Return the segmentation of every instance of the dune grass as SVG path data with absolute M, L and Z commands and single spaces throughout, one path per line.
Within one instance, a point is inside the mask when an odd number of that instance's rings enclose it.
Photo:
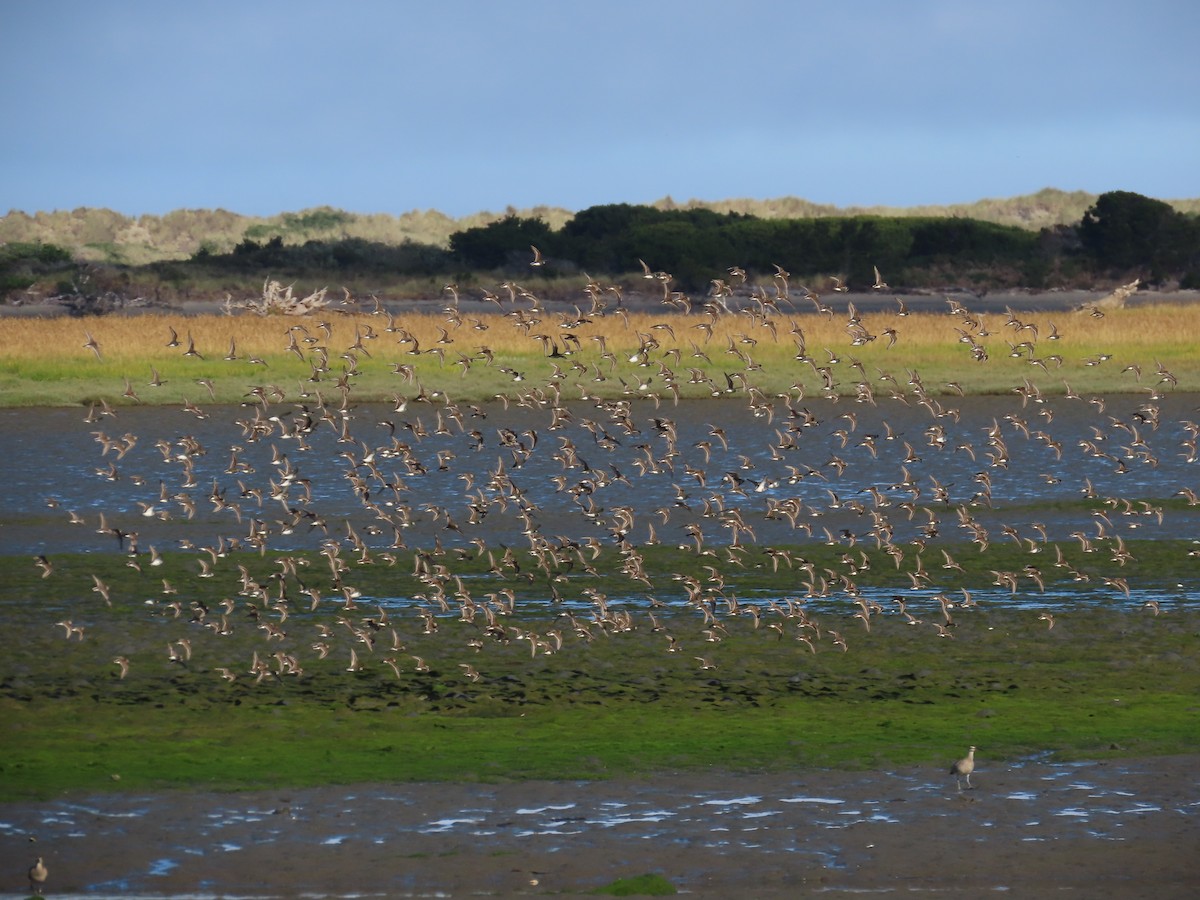
M 1101 319 L 1084 312 L 1053 314 L 1022 312 L 1015 317 L 883 312 L 859 316 L 860 332 L 848 328 L 848 310 L 825 317 L 811 312 L 727 315 L 647 313 L 583 315 L 571 310 L 476 315 L 429 311 L 400 317 L 331 311 L 307 316 L 149 316 L 5 320 L 0 331 L 0 404 L 8 406 L 252 401 L 256 386 L 293 400 L 304 394 L 336 395 L 351 386 L 358 400 L 384 400 L 421 391 L 471 403 L 501 395 L 514 399 L 534 389 L 575 400 L 582 396 L 654 395 L 666 400 L 758 391 L 767 396 L 801 392 L 880 395 L 912 392 L 914 375 L 929 393 L 1009 393 L 1028 382 L 1045 393 L 1136 391 L 1168 382 L 1196 386 L 1200 367 L 1193 336 L 1200 332 L 1200 308 L 1180 304 L 1109 310 Z M 99 347 L 99 356 L 84 345 L 91 336 Z M 197 355 L 185 355 L 190 340 Z

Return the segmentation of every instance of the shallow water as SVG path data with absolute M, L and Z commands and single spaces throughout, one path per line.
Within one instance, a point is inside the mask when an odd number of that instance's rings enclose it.
M 0 840 L 6 844 L 34 838 L 66 860 L 72 858 L 72 847 L 125 841 L 125 858 L 109 862 L 105 877 L 71 889 L 79 895 L 171 895 L 174 880 L 200 868 L 211 875 L 186 896 L 237 889 L 222 874 L 222 860 L 241 853 L 269 853 L 273 859 L 296 859 L 373 844 L 402 855 L 468 845 L 476 855 L 537 853 L 539 858 L 598 853 L 619 861 L 623 849 L 665 842 L 704 858 L 729 857 L 752 851 L 761 866 L 770 857 L 832 872 L 858 865 L 860 855 L 895 831 L 921 827 L 928 818 L 971 822 L 967 842 L 984 842 L 993 831 L 1020 842 L 1128 841 L 1159 816 L 1200 823 L 1200 800 L 1194 775 L 1184 784 L 1154 778 L 1154 760 L 1125 763 L 1054 763 L 1029 759 L 1003 765 L 979 764 L 972 789 L 957 792 L 942 770 L 890 770 L 857 774 L 819 772 L 789 776 L 722 776 L 710 787 L 700 778 L 666 777 L 647 782 L 535 782 L 518 785 L 369 785 L 244 794 L 165 794 L 103 797 L 0 807 Z
M 770 537 L 804 538 L 785 525 L 762 517 L 768 502 L 796 496 L 810 512 L 817 535 L 863 518 L 840 507 L 852 500 L 887 513 L 899 530 L 909 521 L 894 504 L 906 498 L 904 471 L 921 490 L 920 503 L 935 503 L 934 478 L 945 487 L 949 509 L 974 502 L 978 516 L 1009 520 L 1024 536 L 1037 537 L 1021 524 L 1047 519 L 1055 533 L 1093 526 L 1090 513 L 1027 509 L 1028 504 L 1067 503 L 1081 498 L 1086 477 L 1098 497 L 1162 500 L 1200 483 L 1197 466 L 1183 446 L 1200 405 L 1200 394 L 1176 394 L 1157 401 L 1158 429 L 1136 423 L 1147 402 L 1141 394 L 1105 397 L 1103 414 L 1085 400 L 1056 399 L 1023 407 L 1019 398 L 977 397 L 944 399 L 948 412 L 937 418 L 921 407 L 883 399 L 878 406 L 814 399 L 794 403 L 814 418 L 796 432 L 797 450 L 773 450 L 789 420 L 781 401 L 773 423 L 753 415 L 742 400 L 684 401 L 675 406 L 636 400 L 631 417 L 639 432 L 630 435 L 588 405 L 570 404 L 576 422 L 551 432 L 549 411 L 482 405 L 486 418 L 464 420 L 482 435 L 481 447 L 451 424 L 444 435 L 431 430 L 439 407 L 413 404 L 403 414 L 376 403 L 351 409 L 352 441 L 339 440 L 332 426 L 317 427 L 304 443 L 274 434 L 249 440 L 238 423 L 254 419 L 247 408 L 212 407 L 203 421 L 176 408 L 121 407 L 117 416 L 88 423 L 79 409 L 0 410 L 0 457 L 4 464 L 6 489 L 0 500 L 6 550 L 115 550 L 112 538 L 94 534 L 98 513 L 105 512 L 110 524 L 139 531 L 143 540 L 202 532 L 205 526 L 237 534 L 232 514 L 214 515 L 207 497 L 215 486 L 249 518 L 281 516 L 269 501 L 261 508 L 238 485 L 266 488 L 282 471 L 270 461 L 277 450 L 311 483 L 311 506 L 332 523 L 367 518 L 347 478 L 347 452 L 362 458 L 362 444 L 378 450 L 380 474 L 397 476 L 410 489 L 400 499 L 413 507 L 415 535 L 438 532 L 425 504 L 443 505 L 461 522 L 465 475 L 481 487 L 500 463 L 540 509 L 549 534 L 555 525 L 571 526 L 571 534 L 604 533 L 574 508 L 552 479 L 565 474 L 568 485 L 589 478 L 585 464 L 604 479 L 593 495 L 607 509 L 631 504 L 637 511 L 683 510 L 676 498 L 697 509 L 711 496 L 755 519 Z M 427 471 L 413 474 L 395 457 L 383 459 L 392 442 L 384 421 L 398 425 L 396 436 Z M 674 471 L 663 464 L 665 443 L 655 430 L 654 420 L 670 419 L 678 434 Z M 198 515 L 186 523 L 176 502 L 159 503 L 161 486 L 193 495 Z M 104 453 L 94 434 L 136 436 L 137 443 L 122 458 Z M 499 429 L 510 429 L 533 452 L 518 465 L 498 439 Z M 1156 532 L 1156 516 L 1114 509 L 1131 531 Z M 989 464 L 988 430 L 996 423 L 1008 456 L 1004 468 Z M 190 457 L 195 485 L 184 488 L 178 456 L 186 439 L 203 449 Z M 488 530 L 506 538 L 520 533 L 514 516 L 487 515 Z M 322 534 L 276 534 L 273 547 L 315 545 Z M 594 422 L 620 443 L 602 450 L 583 423 Z M 577 449 L 580 465 L 566 469 L 559 447 L 568 440 Z M 143 515 L 138 501 L 172 513 L 170 522 Z M 684 531 L 674 515 L 658 536 L 678 540 Z M 1117 459 L 1096 458 L 1080 449 L 1081 440 L 1106 449 Z M 994 512 L 981 503 L 981 472 L 989 478 Z M 421 421 L 429 434 L 417 440 L 402 425 Z M 68 509 L 87 517 L 87 526 L 66 527 Z M 267 412 L 288 421 L 296 410 L 282 403 Z M 718 423 L 729 438 L 728 452 L 709 429 Z M 448 546 L 466 541 L 456 532 L 439 535 Z M 1018 419 L 1042 438 L 1028 438 L 1012 420 Z M 657 470 L 639 474 L 638 464 L 653 458 Z M 229 471 L 233 446 L 241 470 Z M 878 489 L 887 506 L 878 507 L 872 489 Z M 1133 435 L 1113 420 L 1138 429 L 1135 447 Z M 710 444 L 707 464 L 698 442 Z M 117 480 L 109 480 L 108 464 L 116 467 Z M 871 435 L 875 455 L 861 442 Z M 438 453 L 451 454 L 440 470 Z M 157 441 L 174 457 L 166 462 Z M 1046 441 L 1060 445 L 1061 460 Z M 846 463 L 840 474 L 830 459 Z M 538 432 L 536 447 L 526 433 Z
M 0 410 L 0 450 L 6 489 L 0 497 L 0 548 L 7 553 L 117 552 L 122 545 L 98 523 L 136 533 L 141 550 L 242 539 L 254 528 L 267 531 L 271 551 L 318 547 L 327 539 L 344 541 L 352 527 L 372 549 L 388 548 L 398 536 L 411 546 L 468 547 L 473 540 L 520 547 L 525 521 L 488 484 L 500 468 L 532 505 L 541 535 L 610 544 L 616 513 L 626 507 L 636 519 L 629 539 L 692 546 L 691 525 L 710 546 L 728 543 L 735 514 L 754 532 L 740 540 L 762 546 L 820 541 L 873 546 L 875 523 L 884 521 L 898 544 L 924 535 L 930 547 L 971 537 L 958 523 L 957 510 L 966 508 L 996 543 L 1015 540 L 1035 551 L 1041 542 L 1200 535 L 1200 506 L 1182 505 L 1178 492 L 1200 486 L 1199 466 L 1187 446 L 1200 395 L 1172 393 L 1152 403 L 1142 394 L 1023 404 L 1020 397 L 944 398 L 940 415 L 908 402 L 880 398 L 878 405 L 819 399 L 775 403 L 773 421 L 754 414 L 743 400 L 686 401 L 674 405 L 634 399 L 625 426 L 592 404 L 570 404 L 574 421 L 552 430 L 550 410 L 488 404 L 464 422 L 466 434 L 437 405 L 411 403 L 403 413 L 389 405 L 365 404 L 347 410 L 350 441 L 330 424 L 318 424 L 303 440 L 281 434 L 300 414 L 291 404 L 274 404 L 260 421 L 267 434 L 246 433 L 257 412 L 249 407 L 212 407 L 204 420 L 176 408 L 121 407 L 116 416 L 85 423 L 81 409 Z M 290 525 L 283 503 L 254 497 L 282 482 L 288 469 L 312 491 L 303 508 L 324 523 Z M 1097 583 L 1037 596 L 1039 606 L 1101 601 L 1114 592 Z M 1144 594 L 1132 584 L 1130 601 L 1199 599 L 1192 585 Z M 120 459 L 96 440 L 98 435 L 136 440 Z M 1115 498 L 1102 512 L 1077 504 L 1087 484 L 1097 498 Z M 799 501 L 797 526 L 771 511 L 773 503 Z M 994 603 L 1025 602 L 999 587 L 978 596 Z M 678 433 L 673 458 L 661 433 L 665 418 Z M 508 428 L 529 451 L 514 453 L 499 437 Z M 926 512 L 900 506 L 913 499 L 937 516 L 935 537 Z M 368 506 L 347 474 L 369 487 Z M 788 427 L 796 449 L 778 449 Z M 377 480 L 361 461 L 372 450 Z M 384 606 L 408 603 L 405 598 L 379 597 Z M 723 427 L 729 446 L 725 450 L 713 427 Z M 69 524 L 69 511 L 83 517 L 83 524 Z M 478 509 L 468 507 L 468 481 Z M 287 501 L 296 509 L 296 485 Z

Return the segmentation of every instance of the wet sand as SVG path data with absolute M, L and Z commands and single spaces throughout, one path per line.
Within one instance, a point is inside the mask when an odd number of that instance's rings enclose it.
M 1082 897 L 1194 897 L 1200 889 L 1200 756 L 1062 764 L 1050 762 L 989 763 L 981 747 L 972 789 L 958 792 L 946 766 L 850 773 L 825 771 L 752 775 L 720 773 L 668 775 L 644 781 L 417 784 L 375 784 L 245 793 L 182 792 L 59 798 L 39 804 L 0 804 L 1 896 L 24 896 L 24 870 L 41 854 L 50 870 L 47 896 L 260 897 L 334 896 L 507 897 L 586 892 L 626 877 L 655 872 L 696 898 L 782 898 L 824 893 L 940 893 L 973 897 L 1005 890 L 1020 898 L 1068 891 Z

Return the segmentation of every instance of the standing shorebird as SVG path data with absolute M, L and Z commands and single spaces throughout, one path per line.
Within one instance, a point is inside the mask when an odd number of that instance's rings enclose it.
M 31 891 L 38 896 L 42 896 L 42 888 L 48 876 L 48 871 L 45 865 L 42 857 L 38 857 L 35 863 L 28 871 L 28 875 Z
M 970 783 L 970 777 L 974 769 L 974 755 L 976 750 L 976 746 L 970 746 L 966 757 L 958 760 L 950 767 L 950 774 L 955 776 L 958 789 L 961 793 L 962 787 L 962 781 L 965 777 L 966 784 L 969 789 L 972 787 Z

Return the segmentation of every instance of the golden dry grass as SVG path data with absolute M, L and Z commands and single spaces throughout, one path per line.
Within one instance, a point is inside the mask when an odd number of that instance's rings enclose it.
M 385 337 L 386 316 L 319 313 L 301 318 L 245 315 L 229 316 L 148 315 L 135 317 L 17 318 L 5 320 L 0 331 L 0 358 L 80 360 L 93 357 L 83 346 L 89 333 L 97 339 L 107 360 L 167 358 L 181 352 L 165 345 L 173 327 L 184 344 L 189 331 L 205 355 L 222 356 L 234 339 L 239 353 L 270 355 L 286 352 L 289 328 L 321 337 L 327 336 L 320 323 L 330 326 L 327 339 L 331 346 L 351 346 L 357 333 Z M 749 335 L 762 345 L 794 341 L 789 332 L 794 325 L 802 329 L 810 347 L 844 348 L 850 345 L 845 316 L 772 314 L 773 329 L 763 325 L 763 317 L 742 313 L 713 319 L 696 313 L 687 316 L 646 313 L 612 314 L 579 320 L 573 311 L 542 314 L 527 332 L 513 318 L 494 313 L 461 316 L 458 323 L 444 314 L 418 313 L 393 317 L 395 325 L 413 334 L 424 346 L 432 345 L 445 330 L 454 343 L 467 348 L 485 343 L 497 352 L 528 352 L 532 335 L 573 332 L 583 337 L 602 335 L 615 347 L 635 347 L 638 333 L 651 333 L 666 347 L 725 345 L 726 339 Z M 1056 326 L 1063 339 L 1061 347 L 1073 347 L 1084 353 L 1197 343 L 1200 324 L 1200 305 L 1157 305 L 1108 311 L 1103 318 L 1095 318 L 1086 311 L 1058 313 L 1016 312 L 1020 320 L 1037 326 L 1043 338 Z M 889 312 L 863 314 L 860 319 L 867 331 L 878 335 L 886 328 L 898 329 L 898 347 L 938 345 L 956 341 L 964 320 L 951 314 L 917 313 L 904 317 Z M 975 316 L 994 336 L 979 339 L 991 348 L 1002 347 L 1018 333 L 1005 325 L 1006 315 Z M 707 340 L 701 323 L 713 322 L 712 340 Z
M 331 384 L 350 371 L 359 399 L 384 399 L 418 384 L 468 400 L 553 384 L 566 396 L 634 392 L 702 396 L 727 388 L 731 376 L 741 391 L 751 384 L 766 393 L 824 389 L 823 368 L 841 393 L 855 393 L 864 383 L 882 392 L 901 389 L 916 371 L 930 391 L 1007 392 L 1029 380 L 1045 392 L 1137 390 L 1160 383 L 1164 369 L 1181 389 L 1198 387 L 1200 306 L 1156 305 L 1107 311 L 1103 318 L 1084 312 L 986 314 L 873 312 L 859 316 L 857 329 L 846 312 L 827 315 L 747 311 L 731 314 L 611 313 L 594 316 L 524 308 L 508 314 L 417 313 L 395 316 L 326 310 L 304 317 L 240 315 L 8 319 L 0 330 L 0 404 L 73 403 L 100 398 L 141 402 L 170 402 L 204 394 L 203 381 L 221 384 L 219 400 L 235 400 L 257 385 L 276 384 L 288 391 L 314 376 L 314 363 L 326 370 L 317 377 Z M 155 371 L 172 389 L 163 391 L 149 384 Z M 99 357 L 86 345 L 90 336 L 99 347 Z M 198 355 L 184 355 L 192 341 Z

